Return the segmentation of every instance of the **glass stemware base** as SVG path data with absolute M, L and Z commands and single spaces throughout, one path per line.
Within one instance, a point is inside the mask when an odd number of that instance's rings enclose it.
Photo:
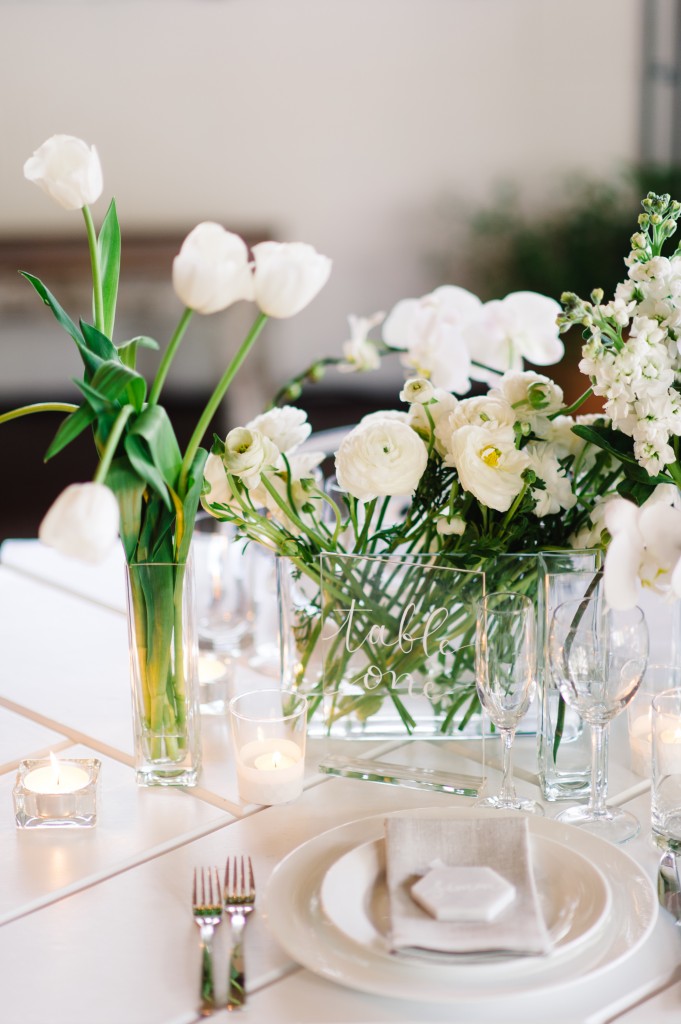
M 556 815 L 555 820 L 568 824 L 579 826 L 586 831 L 616 844 L 624 843 L 636 837 L 640 830 L 640 823 L 634 815 L 620 808 L 608 808 L 600 813 L 595 813 L 591 807 L 582 805 L 569 808 Z
M 544 815 L 544 809 L 540 803 L 532 800 L 517 797 L 514 799 L 507 799 L 497 794 L 476 801 L 474 806 L 478 808 L 489 808 L 510 811 L 520 811 L 529 814 L 540 816 Z

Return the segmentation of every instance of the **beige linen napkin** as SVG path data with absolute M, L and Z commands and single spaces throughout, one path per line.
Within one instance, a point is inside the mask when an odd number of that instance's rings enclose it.
M 528 823 L 525 817 L 489 812 L 481 816 L 462 818 L 391 816 L 385 823 L 387 880 L 391 921 L 390 943 L 393 951 L 407 951 L 411 948 L 455 953 L 488 952 L 507 952 L 515 954 L 546 954 L 550 948 L 550 942 L 541 911 L 532 873 Z M 429 870 L 435 860 L 451 866 L 490 866 L 516 888 L 514 901 L 492 921 L 439 921 L 421 907 L 410 894 L 411 886 Z

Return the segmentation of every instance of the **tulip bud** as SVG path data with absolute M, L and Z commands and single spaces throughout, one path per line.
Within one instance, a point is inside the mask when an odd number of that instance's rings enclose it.
M 108 486 L 94 482 L 69 485 L 57 498 L 44 517 L 39 528 L 39 538 L 46 544 L 65 554 L 83 561 L 94 563 L 101 561 L 107 556 L 117 539 L 119 527 L 119 507 L 115 496 Z
M 68 210 L 79 209 L 94 202 L 100 197 L 103 188 L 102 171 L 98 155 L 94 146 L 90 147 L 81 139 L 66 135 L 54 135 L 39 147 L 24 165 L 24 177 L 36 184 L 64 208 Z
M 288 318 L 298 313 L 310 303 L 327 281 L 331 271 L 331 259 L 319 254 L 312 246 L 304 243 L 278 243 L 269 241 L 257 244 L 253 248 L 255 263 L 255 298 L 262 312 L 273 318 Z
M 245 242 L 237 235 L 226 231 L 221 225 L 210 222 L 203 222 L 193 229 L 185 239 L 178 255 L 174 258 L 172 275 L 175 292 L 186 306 L 202 314 L 215 313 L 242 299 L 253 300 L 252 272 L 248 262 L 248 251 Z

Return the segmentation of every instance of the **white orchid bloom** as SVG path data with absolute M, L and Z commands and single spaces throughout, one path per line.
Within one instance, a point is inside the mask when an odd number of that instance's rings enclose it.
M 604 573 L 605 593 L 609 604 L 616 609 L 630 608 L 636 604 L 640 587 L 650 588 L 658 593 L 677 597 L 681 596 L 681 510 L 673 504 L 677 497 L 676 488 L 670 485 L 659 485 L 642 506 L 622 498 L 614 498 L 607 502 L 604 517 L 605 524 L 612 537 L 606 556 Z
M 462 327 L 479 313 L 481 302 L 476 296 L 464 289 L 454 286 L 443 286 L 419 299 L 407 299 L 399 301 L 385 320 L 382 333 L 384 341 L 393 348 L 405 351 L 402 364 L 415 371 L 417 375 L 429 379 L 435 387 L 463 395 L 470 389 L 470 358 L 462 337 Z
M 96 148 L 88 146 L 82 139 L 68 135 L 54 135 L 41 145 L 24 164 L 24 176 L 39 187 L 66 210 L 80 209 L 95 202 L 101 195 L 103 188 L 102 170 Z
M 185 306 L 202 314 L 211 314 L 225 309 L 239 300 L 252 300 L 254 296 L 253 276 L 248 261 L 248 250 L 244 241 L 237 235 L 226 231 L 221 225 L 211 222 L 203 222 L 195 227 L 184 240 L 179 253 L 173 261 L 172 276 L 174 290 Z
M 463 336 L 472 362 L 471 377 L 493 385 L 498 381 L 498 376 L 480 367 L 476 363 L 497 371 L 522 370 L 524 359 L 537 365 L 548 365 L 558 362 L 564 354 L 564 345 L 560 339 L 556 319 L 561 310 L 560 305 L 551 298 L 532 292 L 512 292 L 502 300 L 493 300 L 485 304 L 479 316 L 463 328 Z
M 344 361 L 338 364 L 337 368 L 340 373 L 359 372 L 368 372 L 378 369 L 381 364 L 381 356 L 374 342 L 368 338 L 368 334 L 371 329 L 381 323 L 385 316 L 385 312 L 381 311 L 367 317 L 360 317 L 350 314 L 348 318 L 351 333 L 351 337 L 343 343 L 342 348 Z
M 59 495 L 46 514 L 39 527 L 39 539 L 64 554 L 89 563 L 99 563 L 109 554 L 117 540 L 119 529 L 119 508 L 115 495 L 109 487 L 96 481 L 70 485 Z

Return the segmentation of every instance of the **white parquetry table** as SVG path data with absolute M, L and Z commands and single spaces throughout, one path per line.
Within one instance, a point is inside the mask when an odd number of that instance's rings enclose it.
M 250 854 L 261 894 L 277 864 L 299 844 L 340 824 L 402 808 L 465 805 L 471 801 L 446 795 L 324 776 L 315 769 L 329 748 L 319 740 L 309 744 L 305 792 L 295 803 L 266 809 L 239 803 L 227 721 L 221 717 L 203 718 L 204 768 L 199 787 L 189 790 L 137 788 L 134 780 L 122 568 L 117 559 L 102 567 L 87 568 L 61 558 L 35 541 L 7 541 L 0 551 L 0 1024 L 191 1024 L 198 1021 L 199 935 L 189 910 L 193 867 L 224 864 L 227 855 Z M 319 977 L 292 961 L 270 934 L 261 901 L 244 937 L 250 995 L 241 1017 L 252 1024 L 339 1024 L 343 1022 L 508 1022 L 570 1024 L 673 1022 L 681 1021 L 681 929 L 662 911 L 649 938 L 632 957 L 595 977 L 546 990 L 480 998 L 439 1004 L 369 995 Z M 51 751 L 70 756 L 98 756 L 102 761 L 98 826 L 88 830 L 19 830 L 15 827 L 11 794 L 18 760 Z M 629 804 L 643 823 L 642 834 L 624 849 L 654 878 L 659 857 L 649 835 L 649 797 L 641 780 L 628 770 L 626 747 L 614 737 L 612 743 L 610 797 Z M 451 768 L 451 743 L 412 742 L 391 751 L 390 759 L 430 767 Z M 521 738 L 516 753 L 518 788 L 537 797 L 533 739 Z M 216 968 L 219 989 L 226 989 L 227 926 L 217 931 Z M 375 753 L 367 744 L 355 743 L 353 754 Z M 224 1024 L 230 1015 L 222 1009 L 212 1019 Z

